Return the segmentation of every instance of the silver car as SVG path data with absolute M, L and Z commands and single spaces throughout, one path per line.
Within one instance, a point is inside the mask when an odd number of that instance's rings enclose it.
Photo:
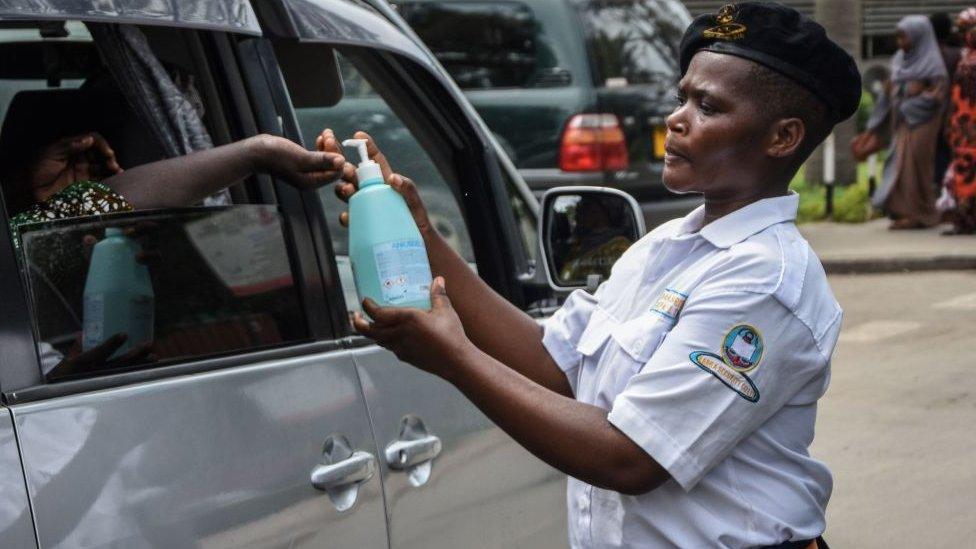
M 269 176 L 253 176 L 199 207 L 123 213 L 30 224 L 14 232 L 0 222 L 0 392 L 0 547 L 387 547 L 565 547 L 564 477 L 519 447 L 448 384 L 408 366 L 351 330 L 347 316 L 358 305 L 346 258 L 346 235 L 335 221 L 342 207 L 330 189 L 301 193 Z M 0 179 L 31 159 L 31 153 L 60 136 L 97 130 L 113 145 L 124 168 L 265 132 L 313 145 L 316 133 L 327 125 L 343 137 L 364 128 L 384 147 L 394 166 L 417 181 L 439 229 L 493 288 L 540 318 L 557 295 L 535 270 L 537 205 L 464 98 L 428 52 L 385 6 L 350 0 L 0 0 Z M 80 362 L 90 238 L 101 239 L 108 228 L 120 228 L 138 246 L 156 257 L 149 265 L 153 293 L 152 354 Z M 4 186 L 5 206 L 13 214 L 17 188 Z

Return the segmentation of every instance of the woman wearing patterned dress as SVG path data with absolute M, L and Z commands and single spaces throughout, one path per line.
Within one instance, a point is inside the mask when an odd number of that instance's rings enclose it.
M 951 87 L 951 100 L 949 121 L 947 125 L 947 139 L 953 154 L 951 163 L 945 175 L 944 183 L 956 202 L 956 208 L 952 215 L 953 228 L 943 234 L 971 234 L 976 232 L 976 8 L 970 8 L 959 14 L 958 23 L 959 32 L 963 34 L 966 46 L 956 70 Z

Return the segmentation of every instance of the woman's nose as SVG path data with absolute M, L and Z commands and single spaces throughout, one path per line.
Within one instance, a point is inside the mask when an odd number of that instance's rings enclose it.
M 682 134 L 686 132 L 687 126 L 683 116 L 684 107 L 683 105 L 675 108 L 675 109 L 666 119 L 665 123 L 669 131 L 678 134 Z

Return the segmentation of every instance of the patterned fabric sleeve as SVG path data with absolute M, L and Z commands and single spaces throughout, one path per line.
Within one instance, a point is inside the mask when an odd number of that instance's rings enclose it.
M 10 226 L 15 248 L 19 248 L 19 228 L 25 224 L 108 213 L 133 211 L 132 205 L 122 196 L 103 183 L 95 181 L 78 181 L 60 191 L 43 202 L 35 204 L 25 211 L 13 216 L 10 220 Z

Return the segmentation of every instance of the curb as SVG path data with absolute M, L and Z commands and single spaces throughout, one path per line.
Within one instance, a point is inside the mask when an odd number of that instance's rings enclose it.
M 830 259 L 821 259 L 825 271 L 829 274 L 867 274 L 898 273 L 943 270 L 976 270 L 976 256 L 937 256 L 933 257 L 903 258 Z

